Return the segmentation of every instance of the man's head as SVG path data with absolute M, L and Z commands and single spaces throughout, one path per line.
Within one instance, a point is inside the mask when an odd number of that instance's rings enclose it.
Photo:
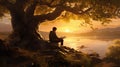
M 55 27 L 54 26 L 52 30 L 55 31 L 58 29 Z

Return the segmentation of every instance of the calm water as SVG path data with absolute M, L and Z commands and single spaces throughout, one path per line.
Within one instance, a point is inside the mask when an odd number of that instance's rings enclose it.
M 84 36 L 76 35 L 62 34 L 58 34 L 58 36 L 62 36 L 65 35 L 66 37 L 64 40 L 64 45 L 75 49 L 78 50 L 79 50 L 86 53 L 91 53 L 95 52 L 99 54 L 101 58 L 105 57 L 106 52 L 107 52 L 109 47 L 113 42 L 116 38 L 111 37 L 107 37 L 109 36 L 102 38 L 104 37 L 99 37 L 99 39 L 94 36 Z M 48 40 L 48 33 L 43 33 L 43 37 Z
M 82 37 L 78 36 L 80 37 L 69 37 L 65 39 L 65 44 L 63 45 L 68 46 L 77 50 L 79 50 L 86 53 L 91 53 L 95 52 L 99 54 L 101 58 L 102 57 L 105 57 L 105 53 L 107 52 L 108 48 L 110 45 L 111 43 L 112 45 L 112 40 L 101 40 L 89 38 L 84 37 L 86 38 Z

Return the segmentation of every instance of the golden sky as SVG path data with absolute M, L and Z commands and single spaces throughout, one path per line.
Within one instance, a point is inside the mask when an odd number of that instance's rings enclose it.
M 63 32 L 76 33 L 81 33 L 88 32 L 92 30 L 89 25 L 81 26 L 81 23 L 84 21 L 78 20 L 72 20 L 72 19 L 68 22 L 61 20 L 48 21 L 44 22 L 43 23 L 39 25 L 39 29 L 40 31 L 44 31 L 48 32 L 52 30 L 52 27 L 55 27 L 53 26 L 57 27 L 57 31 L 59 32 Z M 93 27 L 99 29 L 105 28 L 109 28 L 120 27 L 120 18 L 118 19 L 113 19 L 113 21 L 109 24 L 106 26 L 101 25 L 100 22 L 94 21 L 93 22 Z M 7 15 L 6 16 L 0 19 L 0 26 L 3 26 L 1 27 L 0 27 L 0 31 L 3 30 L 9 30 L 10 28 L 10 31 L 12 27 L 11 26 L 10 17 L 11 16 Z
M 70 22 L 66 22 L 62 20 L 57 20 L 59 21 L 49 21 L 40 25 L 40 30 L 43 31 L 49 31 L 53 28 L 51 27 L 55 27 L 53 26 L 57 27 L 57 31 L 62 32 L 76 32 L 80 31 L 80 30 L 83 31 L 85 30 L 82 30 L 81 29 L 80 26 L 81 21 L 75 20 L 70 20 Z
M 57 31 L 60 32 L 64 32 L 77 33 L 81 33 L 88 32 L 92 30 L 90 27 L 90 25 L 81 26 L 82 21 L 78 20 L 70 20 L 70 22 L 66 22 L 62 20 L 59 20 L 55 21 L 48 21 L 44 23 L 43 22 L 40 26 L 40 31 L 47 31 L 48 32 L 53 29 L 51 28 L 55 26 L 56 28 L 57 26 Z M 109 28 L 120 27 L 120 19 L 113 19 L 111 23 L 110 23 L 105 26 L 101 25 L 101 23 L 96 21 L 93 21 L 93 27 L 99 29 L 105 28 Z

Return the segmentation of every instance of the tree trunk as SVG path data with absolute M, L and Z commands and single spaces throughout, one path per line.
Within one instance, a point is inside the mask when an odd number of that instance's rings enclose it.
M 11 45 L 15 45 L 24 47 L 28 47 L 29 46 L 30 48 L 30 45 L 33 49 L 33 45 L 35 45 L 40 44 L 38 45 L 42 44 L 43 41 L 41 37 L 37 32 L 38 27 L 38 23 L 37 25 L 33 17 L 28 17 L 23 13 L 25 12 L 14 10 L 10 12 L 11 16 L 11 21 L 13 29 L 13 31 L 9 39 L 11 39 L 9 41 Z M 36 47 L 38 47 L 37 45 Z

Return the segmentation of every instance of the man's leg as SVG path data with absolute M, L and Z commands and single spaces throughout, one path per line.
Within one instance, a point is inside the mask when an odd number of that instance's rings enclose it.
M 60 39 L 61 46 L 63 46 L 63 41 L 64 43 L 63 39 Z
M 62 47 L 63 45 L 64 40 L 61 38 L 57 39 L 56 41 L 52 41 L 57 43 L 60 42 L 61 44 Z

